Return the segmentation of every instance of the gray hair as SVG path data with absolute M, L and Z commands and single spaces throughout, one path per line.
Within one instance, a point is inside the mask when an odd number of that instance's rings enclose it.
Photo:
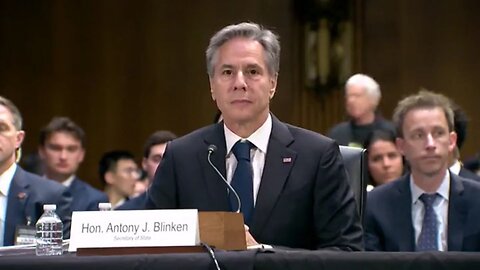
M 280 44 L 277 36 L 271 31 L 255 23 L 245 23 L 230 25 L 225 27 L 216 33 L 210 40 L 206 53 L 207 71 L 209 76 L 213 78 L 214 72 L 214 66 L 217 56 L 218 50 L 223 44 L 232 39 L 238 37 L 244 37 L 259 42 L 265 50 L 265 61 L 270 75 L 277 75 L 279 71 L 280 59 Z
M 19 110 L 15 105 L 15 104 L 8 99 L 2 96 L 0 96 L 0 105 L 4 106 L 5 107 L 11 112 L 13 120 L 13 124 L 17 130 L 22 130 L 23 121 L 22 118 L 21 114 Z
M 374 99 L 375 99 L 377 106 L 379 102 L 381 97 L 381 93 L 379 84 L 371 77 L 367 75 L 358 73 L 352 76 L 348 79 L 345 85 L 345 91 L 349 85 L 358 85 L 363 87 L 368 95 Z

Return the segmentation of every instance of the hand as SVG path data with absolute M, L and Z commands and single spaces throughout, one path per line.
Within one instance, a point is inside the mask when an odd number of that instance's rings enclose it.
M 245 226 L 244 224 L 245 230 L 246 242 L 248 248 L 248 246 L 252 246 L 259 245 L 259 244 L 253 237 L 249 232 L 249 228 L 246 224 Z

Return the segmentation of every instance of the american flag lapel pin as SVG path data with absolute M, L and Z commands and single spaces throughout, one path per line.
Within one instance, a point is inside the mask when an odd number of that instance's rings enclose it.
M 27 194 L 24 192 L 19 192 L 17 195 L 18 199 L 22 200 L 26 198 Z
M 287 163 L 291 163 L 292 162 L 292 158 L 290 157 L 284 157 L 282 160 L 282 161 L 284 164 Z

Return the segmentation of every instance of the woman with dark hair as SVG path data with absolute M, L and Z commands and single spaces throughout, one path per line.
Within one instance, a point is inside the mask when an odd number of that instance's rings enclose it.
M 370 191 L 374 187 L 394 180 L 400 177 L 404 171 L 404 161 L 402 155 L 398 150 L 395 143 L 395 136 L 392 132 L 385 130 L 374 130 L 369 136 L 364 144 L 364 148 L 367 149 L 368 163 L 368 169 L 370 174 L 371 186 L 366 189 Z

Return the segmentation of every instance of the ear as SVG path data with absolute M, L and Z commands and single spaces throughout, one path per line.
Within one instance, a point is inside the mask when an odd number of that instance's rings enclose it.
M 16 136 L 15 147 L 16 149 L 20 148 L 21 145 L 25 137 L 25 131 L 21 130 L 19 132 L 18 130 Z
M 210 89 L 212 100 L 215 101 L 216 99 L 215 94 L 213 88 L 214 90 L 212 79 L 209 75 L 209 78 Z
M 145 172 L 147 168 L 147 162 L 148 162 L 147 158 L 143 157 L 142 162 L 142 167 Z
M 271 100 L 274 96 L 276 92 L 276 90 L 278 74 L 273 75 L 275 76 L 271 76 L 270 81 L 270 87 L 269 94 Z
M 399 152 L 404 156 L 405 156 L 404 151 L 405 142 L 403 138 L 401 138 L 397 137 L 396 140 L 396 146 Z
M 45 150 L 44 146 L 41 146 L 41 144 L 38 148 L 38 153 L 41 160 L 44 160 L 45 158 Z
M 113 174 L 111 171 L 109 171 L 105 173 L 104 178 L 106 183 L 110 185 L 112 185 L 115 181 Z
M 454 148 L 455 150 L 457 140 L 457 136 L 456 132 L 450 132 L 449 137 L 449 152 L 453 152 Z
M 211 91 L 211 97 L 213 101 L 216 101 L 216 98 L 213 90 L 211 88 L 210 93 Z
M 85 150 L 82 146 L 79 159 L 80 162 L 83 162 L 85 154 Z

